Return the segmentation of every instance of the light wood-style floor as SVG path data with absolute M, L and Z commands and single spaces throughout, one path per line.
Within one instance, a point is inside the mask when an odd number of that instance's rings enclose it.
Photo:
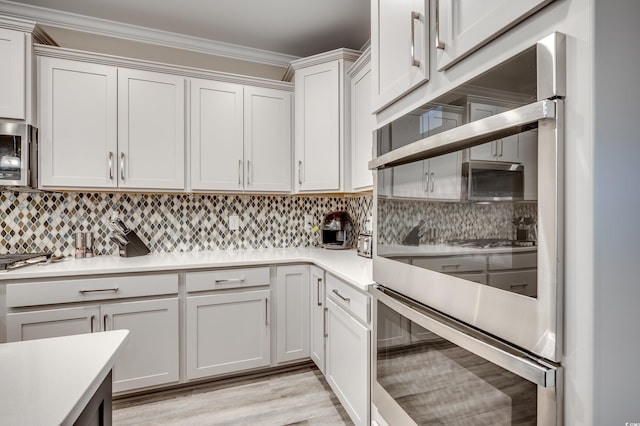
M 143 396 L 136 396 L 113 401 L 113 426 L 139 425 L 279 425 L 353 425 L 351 421 L 324 378 L 317 368 L 309 366 L 303 366 L 294 370 L 255 378 L 249 378 L 202 385 L 192 388 L 165 391 Z

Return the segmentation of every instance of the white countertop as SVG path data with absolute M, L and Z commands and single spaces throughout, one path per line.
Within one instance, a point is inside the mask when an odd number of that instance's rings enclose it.
M 108 374 L 128 338 L 128 330 L 117 330 L 104 332 L 0 344 L 0 423 L 8 425 L 48 425 L 71 424 L 75 421 Z
M 122 258 L 118 256 L 99 256 L 88 259 L 79 259 L 69 258 L 62 262 L 46 265 L 33 265 L 6 272 L 0 272 L 0 283 L 16 280 L 39 279 L 123 273 L 156 272 L 244 266 L 270 265 L 296 263 L 313 263 L 358 288 L 365 290 L 372 282 L 372 260 L 357 255 L 355 250 L 331 250 L 319 248 L 276 248 L 274 249 L 260 249 L 205 251 L 178 253 L 154 253 L 143 256 L 130 258 Z
M 446 244 L 427 244 L 416 246 L 410 246 L 396 244 L 392 245 L 379 245 L 377 248 L 379 255 L 384 256 L 404 257 L 437 256 L 476 255 L 475 254 L 483 255 L 505 253 L 514 253 L 536 251 L 538 246 L 524 247 L 492 247 L 488 248 L 468 247 Z

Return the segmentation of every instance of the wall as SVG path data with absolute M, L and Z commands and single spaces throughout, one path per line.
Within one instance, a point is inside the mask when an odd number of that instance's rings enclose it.
M 73 253 L 73 233 L 80 231 L 91 231 L 94 235 L 96 253 L 102 255 L 117 254 L 117 246 L 108 240 L 108 223 L 112 213 L 117 212 L 129 227 L 136 231 L 153 252 L 173 252 L 259 248 L 310 246 L 319 245 L 320 233 L 303 230 L 305 213 L 313 216 L 318 225 L 326 212 L 344 209 L 351 214 L 357 233 L 371 213 L 372 201 L 370 194 L 350 197 L 329 196 L 257 195 L 148 194 L 32 192 L 0 192 L 1 244 L 0 253 L 16 253 L 40 251 L 49 251 L 67 256 Z M 240 217 L 240 228 L 237 232 L 228 230 L 228 217 L 231 213 Z

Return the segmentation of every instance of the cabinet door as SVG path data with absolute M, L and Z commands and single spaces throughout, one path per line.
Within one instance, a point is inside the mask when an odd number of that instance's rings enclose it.
M 368 424 L 369 403 L 370 399 L 369 382 L 370 361 L 369 357 L 370 339 L 370 331 L 329 298 L 327 298 L 327 327 L 326 368 L 325 375 L 328 382 L 343 406 L 356 425 L 364 425 Z
M 368 164 L 373 155 L 373 132 L 376 126 L 375 117 L 371 112 L 371 67 L 369 65 L 356 75 L 351 82 L 351 100 L 352 104 L 351 115 L 351 124 L 352 138 L 351 142 L 352 152 L 351 176 L 353 189 L 358 190 L 371 189 L 373 182 L 373 175 L 372 171 L 368 169 Z
M 287 91 L 253 87 L 244 87 L 244 154 L 246 171 L 245 178 L 245 189 L 252 191 L 291 192 L 291 113 L 291 103 L 292 93 Z
M 437 52 L 437 69 L 440 71 L 447 68 L 487 43 L 554 0 L 521 0 L 517 1 L 503 0 L 470 1 L 458 0 L 436 0 L 436 26 L 437 36 L 441 42 Z
M 269 290 L 253 291 L 187 297 L 186 308 L 186 334 L 187 380 L 261 367 L 270 366 L 270 349 Z
M 168 189 L 184 189 L 184 78 L 160 73 L 126 69 L 118 69 L 118 106 L 119 186 L 123 188 Z
M 340 158 L 341 138 L 340 113 L 342 109 L 340 105 L 341 100 L 339 86 L 341 82 L 340 65 L 338 60 L 308 67 L 296 71 L 295 76 L 295 161 L 296 191 L 340 191 Z
M 25 119 L 25 87 L 26 82 L 25 78 L 26 66 L 25 34 L 20 31 L 16 31 L 0 28 L 0 56 L 2 59 L 2 65 L 0 68 L 0 118 L 6 118 L 17 119 L 21 120 Z
M 45 187 L 74 187 L 113 188 L 117 186 L 117 71 L 115 67 L 46 57 L 40 57 L 38 69 L 39 75 L 39 114 L 40 130 L 39 134 L 40 166 L 40 186 Z
M 179 331 L 178 298 L 151 300 L 108 304 L 101 306 L 101 311 L 104 330 L 128 329 L 130 333 L 127 345 L 115 364 L 113 370 L 113 392 L 119 392 L 175 382 L 179 380 Z
M 424 0 L 374 0 L 372 4 L 371 27 L 371 48 L 373 93 L 372 97 L 373 113 L 380 110 L 414 88 L 426 82 L 429 78 L 429 25 L 428 2 Z
M 191 187 L 196 190 L 241 190 L 244 184 L 243 163 L 243 118 L 244 114 L 243 105 L 243 86 L 234 84 L 204 80 L 192 79 L 191 85 Z
M 412 163 L 399 166 L 393 168 L 393 173 L 392 194 L 397 197 L 428 198 L 428 164 L 422 161 L 417 161 Z M 421 115 L 406 115 L 392 123 L 390 139 L 391 141 L 391 149 L 395 149 L 421 139 L 423 134 L 423 120 Z
M 304 265 L 278 267 L 277 272 L 276 292 L 277 300 L 277 333 L 276 337 L 277 345 L 276 351 L 278 363 L 302 359 L 309 357 L 309 267 Z
M 310 327 L 310 354 L 311 358 L 315 363 L 323 374 L 325 373 L 325 313 L 324 309 L 325 289 L 325 278 L 324 270 L 314 266 L 310 266 L 310 318 L 311 322 Z
M 428 181 L 429 191 L 429 198 L 444 200 L 459 200 L 461 192 L 461 156 L 460 151 L 435 157 L 429 160 L 429 177 Z
M 90 306 L 86 307 L 78 307 L 35 311 L 20 313 L 11 313 L 6 315 L 7 327 L 7 341 L 12 342 L 64 336 L 94 332 L 99 330 L 100 325 L 98 320 L 100 312 L 98 306 Z
M 518 135 L 514 135 L 483 144 L 470 148 L 470 160 L 500 161 L 509 162 L 519 162 L 518 139 Z M 469 106 L 469 121 L 476 121 L 503 112 L 508 111 L 510 108 L 500 106 L 477 103 L 471 103 Z

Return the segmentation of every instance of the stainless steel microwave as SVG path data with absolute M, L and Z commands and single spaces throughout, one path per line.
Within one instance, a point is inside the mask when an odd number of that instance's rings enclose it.
M 0 187 L 33 187 L 37 186 L 37 129 L 29 125 L 22 123 L 0 121 Z
M 462 164 L 462 178 L 461 199 L 467 201 L 520 201 L 524 199 L 524 166 L 520 163 L 514 163 L 490 161 L 470 161 Z

